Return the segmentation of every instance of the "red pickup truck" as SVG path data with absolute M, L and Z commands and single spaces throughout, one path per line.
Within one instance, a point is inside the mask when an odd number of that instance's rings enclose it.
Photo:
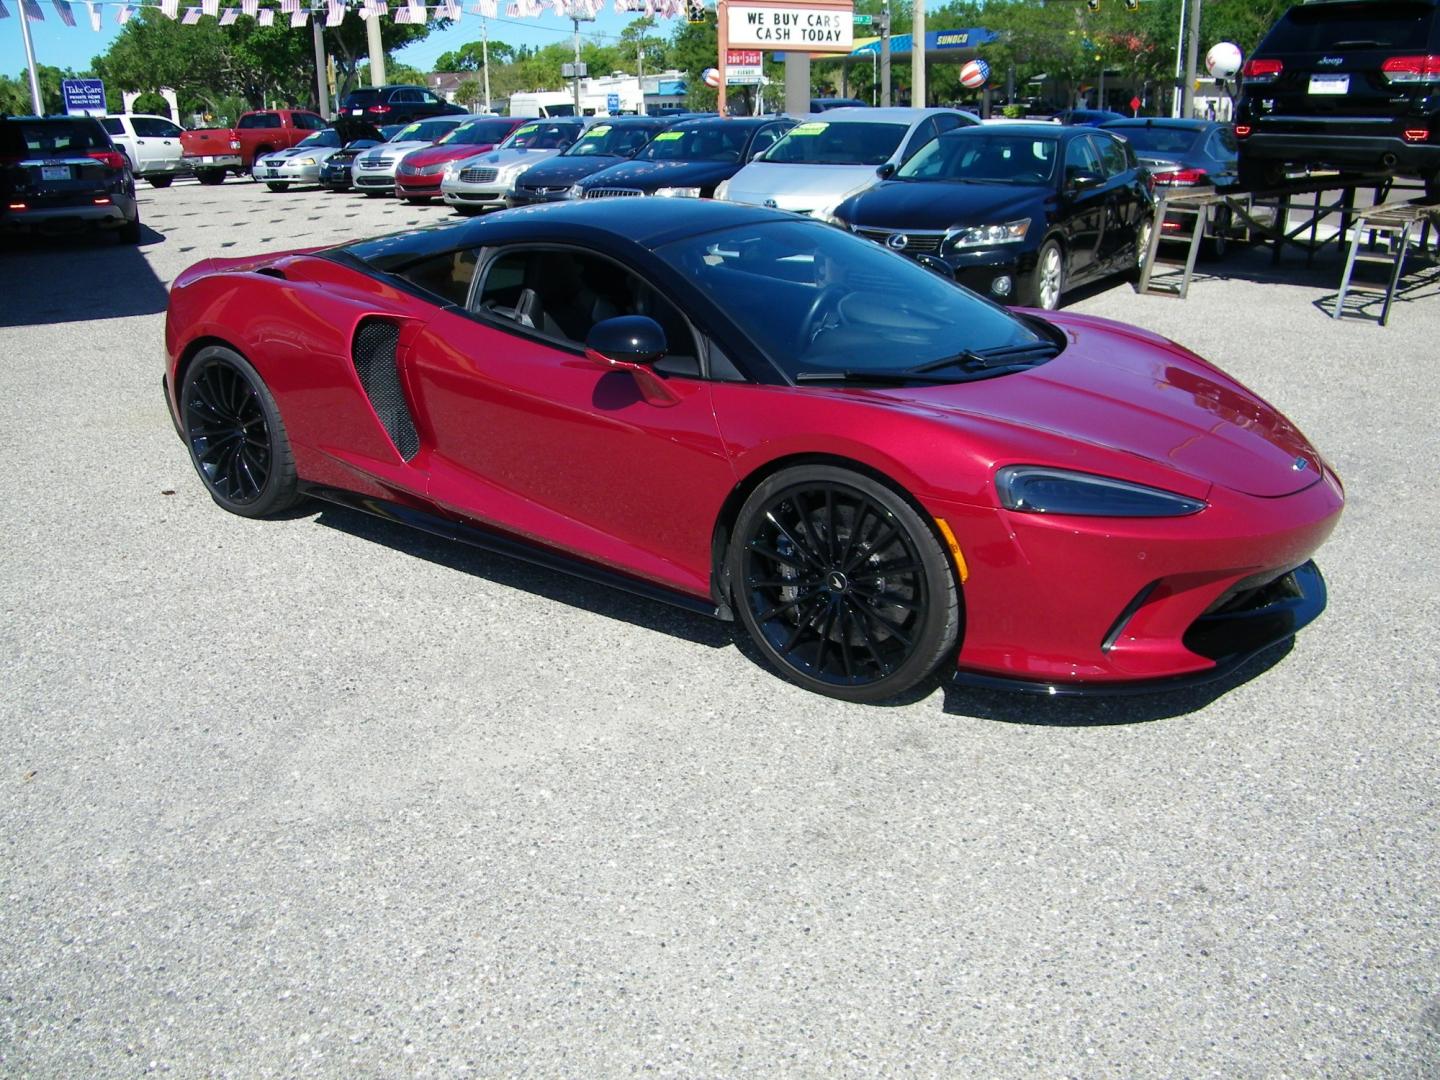
M 311 133 L 329 126 L 322 116 L 309 111 L 280 109 L 252 111 L 242 114 L 234 129 L 201 129 L 183 132 L 181 136 L 185 165 L 192 169 L 202 184 L 219 184 L 231 170 L 239 175 L 248 174 L 257 156 L 294 146 Z

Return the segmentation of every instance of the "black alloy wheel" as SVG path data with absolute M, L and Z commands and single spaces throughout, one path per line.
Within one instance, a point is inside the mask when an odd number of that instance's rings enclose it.
M 157 176 L 148 177 L 147 179 L 150 185 L 155 188 L 167 188 L 173 183 L 173 176 L 169 175 Z
M 223 346 L 204 348 L 186 368 L 180 395 L 183 430 L 194 466 L 212 497 L 222 508 L 245 517 L 262 517 L 279 512 L 298 501 L 298 484 L 292 451 L 275 402 L 254 368 L 237 353 Z
M 223 183 L 227 172 L 223 169 L 201 169 L 195 171 L 196 179 L 203 185 L 211 186 Z
M 851 701 L 876 702 L 900 695 L 928 677 L 955 644 L 959 625 L 959 593 L 949 559 L 923 518 L 898 493 L 871 478 L 834 466 L 803 466 L 776 474 L 757 487 L 739 513 L 729 556 L 729 577 L 739 616 L 763 653 L 787 678 L 810 690 Z

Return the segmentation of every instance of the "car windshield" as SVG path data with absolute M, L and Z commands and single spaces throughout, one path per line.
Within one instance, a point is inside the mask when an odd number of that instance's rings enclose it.
M 112 145 L 97 122 L 81 120 L 39 120 L 31 121 L 7 120 L 0 122 L 0 155 L 17 157 L 35 153 L 54 155 L 72 152 L 84 153 L 111 149 Z
M 456 122 L 433 119 L 411 123 L 400 130 L 391 138 L 391 142 L 434 142 L 449 132 L 456 126 Z
M 657 255 L 737 322 L 741 330 L 790 377 L 835 375 L 894 377 L 918 366 L 985 351 L 1054 347 L 1013 315 L 901 255 L 836 228 L 811 221 L 771 221 L 704 233 L 658 247 Z M 924 379 L 963 376 L 959 369 L 938 371 Z
M 512 122 L 502 119 L 485 119 L 460 124 L 438 141 L 442 145 L 493 145 L 503 140 L 512 129 Z
M 1267 35 L 1257 51 L 1267 53 L 1329 51 L 1346 47 L 1427 50 L 1431 27 L 1436 16 L 1433 4 L 1412 2 L 1379 2 L 1367 1 L 1292 7 L 1286 12 Z
M 732 120 L 692 127 L 668 130 L 658 133 L 645 148 L 636 155 L 636 160 L 653 161 L 700 161 L 739 162 L 752 128 L 738 125 Z
M 381 98 L 381 90 L 374 88 L 356 90 L 347 95 L 341 108 L 352 108 L 368 106 Z
M 574 122 L 559 122 L 535 121 L 523 125 L 515 131 L 497 148 L 501 150 L 512 149 L 555 149 L 569 146 L 582 131 L 581 125 Z
M 613 125 L 601 123 L 589 128 L 578 142 L 565 152 L 565 156 L 578 157 L 607 155 L 612 156 L 627 156 L 646 144 L 657 131 L 661 130 L 661 125 L 628 124 L 624 125 Z
M 771 163 L 837 165 L 881 165 L 892 157 L 908 130 L 907 126 L 902 124 L 871 122 L 836 122 L 810 121 L 796 125 L 767 151 L 760 160 Z
M 932 140 L 913 158 L 898 170 L 896 177 L 903 180 L 971 181 L 1034 185 L 1051 183 L 1059 153 L 1059 139 L 1026 133 L 980 132 L 971 129 Z
M 1184 155 L 1194 148 L 1204 133 L 1198 128 L 1166 125 L 1111 125 L 1105 129 L 1124 138 L 1137 152 L 1170 155 Z
M 340 147 L 342 143 L 339 133 L 334 128 L 327 128 L 309 135 L 297 145 L 301 147 Z

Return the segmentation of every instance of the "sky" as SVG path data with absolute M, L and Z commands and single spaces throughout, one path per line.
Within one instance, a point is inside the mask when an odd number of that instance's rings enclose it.
M 103 53 L 121 29 L 114 22 L 115 6 L 102 3 L 103 21 L 100 33 L 92 32 L 83 4 L 72 3 L 78 26 L 69 28 L 60 21 L 51 3 L 41 0 L 44 22 L 30 22 L 37 63 L 82 71 L 88 67 L 92 58 Z M 536 19 L 490 19 L 490 38 L 515 46 L 538 46 L 572 39 L 572 23 L 547 12 Z M 456 26 L 433 34 L 395 55 L 401 62 L 427 72 L 441 54 L 480 38 L 480 17 L 466 13 Z M 0 20 L 0 73 L 15 77 L 25 72 L 25 56 L 19 25 L 19 0 L 1 0 L 12 17 Z M 581 23 L 582 37 L 613 45 L 623 27 L 638 16 L 632 13 L 618 16 L 609 4 L 594 23 Z M 677 24 L 673 20 L 660 20 L 656 33 L 667 38 Z M 309 28 L 293 31 L 310 36 Z

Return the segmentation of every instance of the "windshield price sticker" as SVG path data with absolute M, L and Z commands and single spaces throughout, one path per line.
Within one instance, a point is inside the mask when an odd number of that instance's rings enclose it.
M 663 132 L 658 134 L 654 137 L 654 141 L 659 142 L 665 142 L 678 140 L 683 137 L 683 132 Z
M 788 133 L 792 136 L 814 136 L 818 135 L 828 128 L 829 124 L 824 122 L 808 122 L 797 125 Z
M 523 135 L 532 133 L 536 131 L 539 125 L 531 124 L 521 127 L 514 133 L 517 135 Z
M 611 126 L 602 124 L 593 127 L 585 133 L 584 138 L 593 138 L 602 136 L 606 134 L 611 130 Z
M 732 1 L 728 8 L 728 37 L 730 46 L 780 49 L 800 47 L 808 51 L 851 51 L 854 38 L 851 9 L 794 7 L 740 6 Z

